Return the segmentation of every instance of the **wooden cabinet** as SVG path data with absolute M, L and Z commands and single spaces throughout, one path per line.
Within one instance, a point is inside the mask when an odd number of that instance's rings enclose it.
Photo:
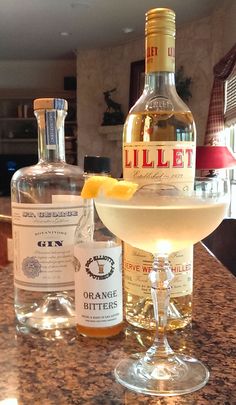
M 67 162 L 71 164 L 77 164 L 77 131 L 76 108 L 76 93 L 67 91 L 62 92 L 31 90 L 23 91 L 25 90 L 12 91 L 0 90 L 0 155 L 37 155 L 37 122 L 33 112 L 33 100 L 36 98 L 55 97 L 60 98 L 65 98 L 68 102 L 68 112 L 65 123 L 65 136 L 66 158 Z

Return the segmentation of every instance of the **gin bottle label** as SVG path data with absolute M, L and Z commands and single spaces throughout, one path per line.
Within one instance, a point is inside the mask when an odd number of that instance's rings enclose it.
M 22 289 L 32 291 L 53 291 L 74 290 L 74 268 L 73 255 L 74 233 L 80 219 L 84 214 L 84 210 L 90 210 L 90 206 L 84 207 L 78 203 L 70 204 L 29 204 L 13 203 L 12 208 L 13 233 L 14 247 L 14 278 L 15 286 Z

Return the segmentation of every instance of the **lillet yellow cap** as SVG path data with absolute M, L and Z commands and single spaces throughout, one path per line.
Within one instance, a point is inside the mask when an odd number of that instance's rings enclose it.
M 155 34 L 163 34 L 168 35 L 175 36 L 175 13 L 173 10 L 166 8 L 155 8 L 148 11 L 147 11 L 146 15 L 145 33 L 146 35 Z

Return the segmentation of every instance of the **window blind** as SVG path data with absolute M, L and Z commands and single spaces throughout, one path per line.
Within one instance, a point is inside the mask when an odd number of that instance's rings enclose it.
M 233 72 L 230 77 L 226 82 L 225 91 L 225 112 L 224 110 L 225 123 L 227 126 L 231 126 L 231 125 L 236 123 L 236 68 L 234 68 Z

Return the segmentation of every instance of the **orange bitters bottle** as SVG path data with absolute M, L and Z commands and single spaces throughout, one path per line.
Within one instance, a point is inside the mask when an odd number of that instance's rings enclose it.
M 78 226 L 75 236 L 75 247 L 74 251 L 75 259 L 75 293 L 76 315 L 76 328 L 79 333 L 86 336 L 95 337 L 109 337 L 118 334 L 123 328 L 123 310 L 122 287 L 122 252 L 121 243 L 103 224 L 98 216 L 93 200 L 83 199 L 84 213 L 83 221 Z M 96 175 L 109 175 L 110 171 L 110 162 L 109 158 L 97 156 L 85 156 L 84 163 L 84 178 Z

